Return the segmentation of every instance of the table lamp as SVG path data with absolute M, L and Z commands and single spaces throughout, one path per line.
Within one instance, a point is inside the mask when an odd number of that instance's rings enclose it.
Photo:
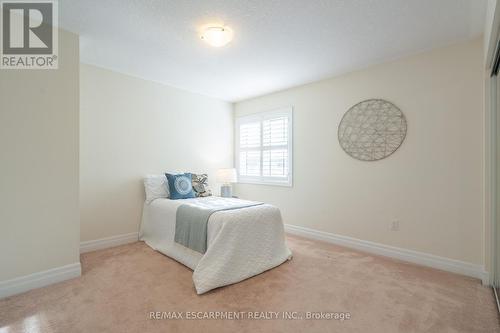
M 233 183 L 237 182 L 237 174 L 236 169 L 232 168 L 228 168 L 224 169 L 219 169 L 217 172 L 216 177 L 216 181 L 223 184 L 221 187 L 221 197 L 232 197 L 232 188 L 231 183 Z

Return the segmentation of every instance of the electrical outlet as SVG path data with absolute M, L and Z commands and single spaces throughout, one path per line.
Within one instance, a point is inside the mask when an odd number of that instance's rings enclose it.
M 391 227 L 391 231 L 399 231 L 400 227 L 400 222 L 397 220 L 393 220 L 395 221 L 392 221 Z

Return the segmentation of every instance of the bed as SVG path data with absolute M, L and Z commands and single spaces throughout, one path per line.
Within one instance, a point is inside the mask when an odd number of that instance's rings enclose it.
M 224 210 L 215 212 L 208 218 L 206 237 L 206 253 L 201 253 L 179 244 L 173 240 L 176 230 L 176 217 L 177 209 L 181 206 L 202 204 L 225 201 L 234 204 L 246 202 L 242 200 L 233 198 L 207 197 L 199 197 L 190 199 L 172 200 L 164 198 L 158 198 L 149 203 L 145 202 L 144 206 L 139 238 L 152 248 L 172 258 L 193 270 L 193 281 L 197 293 L 202 294 L 213 289 L 242 281 L 279 265 L 291 258 L 292 254 L 286 243 L 283 224 L 279 209 L 269 204 L 261 204 L 239 209 Z

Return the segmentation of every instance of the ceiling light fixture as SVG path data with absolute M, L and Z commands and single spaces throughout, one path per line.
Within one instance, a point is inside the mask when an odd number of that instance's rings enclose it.
M 233 31 L 229 27 L 225 26 L 217 26 L 211 25 L 206 27 L 202 30 L 201 39 L 209 44 L 214 47 L 221 47 L 226 45 L 232 40 L 233 36 Z

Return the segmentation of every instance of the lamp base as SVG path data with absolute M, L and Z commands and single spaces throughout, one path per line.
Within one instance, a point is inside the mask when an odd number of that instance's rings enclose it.
M 232 189 L 231 185 L 225 185 L 221 186 L 221 197 L 225 197 L 227 198 L 232 197 Z

